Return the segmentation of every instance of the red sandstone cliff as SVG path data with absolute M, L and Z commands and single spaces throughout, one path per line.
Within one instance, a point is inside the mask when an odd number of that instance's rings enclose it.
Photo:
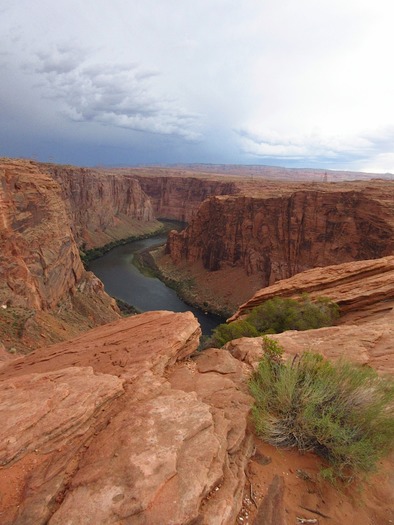
M 23 346 L 23 336 L 28 346 L 29 333 L 33 339 L 47 338 L 51 340 L 63 339 L 69 329 L 74 333 L 92 326 L 118 318 L 113 301 L 104 293 L 102 283 L 91 273 L 84 270 L 74 238 L 69 226 L 67 213 L 58 184 L 51 178 L 40 170 L 36 164 L 26 161 L 2 161 L 0 165 L 0 238 L 1 245 L 0 258 L 0 335 L 7 348 Z M 58 317 L 56 322 L 52 316 L 55 312 Z
M 160 225 L 155 219 L 150 199 L 145 193 L 136 179 L 130 176 L 107 171 L 50 164 L 38 164 L 39 168 L 53 177 L 60 184 L 64 201 L 68 203 L 69 207 L 70 220 L 74 234 L 79 245 L 87 249 L 101 246 L 120 239 L 150 233 L 158 229 Z
M 160 175 L 144 176 L 136 174 L 136 176 L 143 190 L 151 199 L 154 211 L 156 217 L 177 220 L 185 222 L 189 222 L 194 216 L 199 206 L 207 197 L 215 195 L 230 195 L 238 192 L 238 188 L 235 182 L 227 180 L 222 181 L 218 180 L 213 177 L 207 178 L 189 176 L 164 176 Z
M 312 185 L 321 188 L 327 188 L 331 185 L 325 183 L 336 181 L 336 185 L 349 184 L 342 182 L 348 180 L 367 180 L 378 176 L 366 173 L 330 171 L 307 169 L 296 169 L 262 166 L 206 165 L 181 165 L 169 167 L 158 167 L 118 168 L 97 171 L 134 178 L 139 181 L 143 190 L 151 199 L 156 217 L 172 219 L 188 222 L 193 218 L 201 202 L 210 196 L 225 195 L 246 195 L 253 196 L 260 195 L 262 191 L 265 196 L 292 192 L 308 188 Z M 389 174 L 380 176 L 390 178 Z
M 260 287 L 269 285 L 280 279 L 286 278 L 309 268 L 350 261 L 375 258 L 394 253 L 394 182 L 382 183 L 377 182 L 366 185 L 361 183 L 327 189 L 301 190 L 283 194 L 253 197 L 227 196 L 209 198 L 202 204 L 190 225 L 182 232 L 171 232 L 167 244 L 167 251 L 175 264 L 185 261 L 191 264 L 200 260 L 206 270 L 211 271 L 233 267 L 242 267 L 247 275 L 255 275 Z

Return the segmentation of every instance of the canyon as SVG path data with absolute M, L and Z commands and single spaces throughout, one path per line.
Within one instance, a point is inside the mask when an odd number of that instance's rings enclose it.
M 318 479 L 320 461 L 312 454 L 301 455 L 295 451 L 278 451 L 255 438 L 247 420 L 252 400 L 247 391 L 247 379 L 263 354 L 262 338 L 244 338 L 233 341 L 222 348 L 196 352 L 201 331 L 192 313 L 149 312 L 97 327 L 71 340 L 37 350 L 26 356 L 6 360 L 0 368 L 0 390 L 2 422 L 0 456 L 1 517 L 3 525 L 78 524 L 205 524 L 263 523 L 267 525 L 296 523 L 296 518 L 314 519 L 316 514 L 330 517 L 330 524 L 339 525 L 350 518 L 361 525 L 372 523 L 382 525 L 392 518 L 392 496 L 394 484 L 392 457 L 380 463 L 379 472 L 371 478 L 369 488 L 356 494 L 348 487 L 342 488 L 339 498 L 337 489 Z M 304 332 L 288 332 L 271 336 L 284 346 L 287 355 L 293 356 L 312 349 L 332 359 L 346 356 L 359 364 L 376 367 L 379 372 L 394 373 L 393 314 L 382 294 L 374 293 L 368 304 L 381 313 L 377 318 Z M 362 304 L 371 283 L 362 288 L 354 285 L 360 274 L 359 263 L 354 263 L 353 272 L 349 264 L 335 266 L 319 289 L 340 295 L 344 281 L 352 288 L 353 305 Z M 392 257 L 376 263 L 369 276 L 393 286 L 389 275 Z M 286 292 L 308 290 L 310 271 L 294 277 Z
M 227 525 L 241 524 L 290 525 L 300 517 L 338 525 L 351 520 L 362 525 L 383 525 L 392 520 L 393 457 L 383 460 L 363 493 L 344 486 L 341 493 L 318 478 L 321 461 L 312 454 L 301 455 L 296 451 L 278 451 L 256 439 L 248 418 L 252 400 L 248 392 L 248 378 L 263 354 L 262 338 L 243 338 L 229 343 L 223 348 L 197 352 L 201 330 L 193 314 L 153 311 L 123 319 L 100 281 L 83 267 L 79 252 L 131 237 L 149 235 L 160 227 L 157 217 L 189 221 L 184 232 L 170 234 L 164 261 L 193 272 L 215 292 L 224 289 L 238 307 L 231 321 L 242 317 L 249 309 L 274 296 L 326 295 L 338 302 L 342 314 L 337 326 L 304 332 L 288 332 L 271 336 L 282 344 L 288 357 L 312 349 L 334 360 L 343 356 L 364 366 L 373 366 L 380 373 L 394 373 L 393 319 L 394 295 L 394 182 L 387 180 L 324 183 L 289 182 L 260 179 L 251 168 L 248 178 L 222 168 L 213 173 L 189 167 L 174 169 L 113 169 L 60 166 L 24 160 L 2 159 L 0 163 L 0 279 L 0 411 L 3 422 L 0 443 L 0 521 L 5 525 L 56 524 Z
M 245 294 L 251 295 L 259 289 L 311 268 L 344 262 L 377 258 L 392 254 L 394 249 L 394 182 L 373 181 L 366 184 L 361 182 L 330 185 L 325 188 L 303 188 L 298 185 L 278 188 L 274 196 L 271 189 L 260 189 L 260 195 L 256 195 L 217 196 L 206 199 L 186 229 L 181 232 L 171 232 L 168 238 L 165 255 L 157 260 L 157 265 L 167 267 L 171 264 L 184 270 L 202 286 L 208 278 L 217 298 L 221 296 L 223 305 L 242 303 L 246 299 Z M 239 290 L 234 282 L 233 273 L 244 285 Z M 225 284 L 229 279 L 233 284 L 232 292 Z

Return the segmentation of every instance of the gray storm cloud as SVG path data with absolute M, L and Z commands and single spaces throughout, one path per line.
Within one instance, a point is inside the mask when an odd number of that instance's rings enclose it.
M 392 50 L 392 2 L 388 0 L 331 0 L 265 1 L 201 0 L 197 2 L 149 0 L 142 2 L 135 0 L 34 0 L 3 1 L 0 22 L 1 106 L 0 155 L 28 156 L 34 151 L 45 160 L 50 155 L 67 162 L 84 162 L 84 152 L 89 150 L 89 163 L 99 153 L 101 163 L 136 162 L 202 162 L 237 163 L 273 162 L 287 165 L 326 166 L 334 168 L 394 172 L 393 125 L 394 120 Z
M 63 107 L 62 111 L 69 119 L 77 121 L 94 122 L 145 132 L 177 135 L 188 140 L 197 140 L 200 136 L 198 129 L 198 116 L 188 113 L 177 106 L 175 101 L 164 98 L 158 98 L 149 84 L 151 79 L 160 76 L 158 72 L 148 71 L 135 64 L 119 64 L 97 63 L 89 64 L 82 51 L 62 48 L 50 53 L 37 53 L 35 65 L 30 71 L 39 75 L 47 97 L 59 100 Z

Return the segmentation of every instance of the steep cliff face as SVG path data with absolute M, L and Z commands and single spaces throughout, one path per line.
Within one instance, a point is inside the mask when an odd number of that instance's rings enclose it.
M 40 310 L 54 307 L 57 301 L 74 287 L 85 273 L 69 226 L 64 204 L 57 184 L 50 178 L 38 170 L 33 164 L 15 162 L 1 165 L 1 243 L 0 264 L 1 280 L 0 299 L 2 303 L 11 302 L 15 305 L 31 307 Z
M 100 170 L 46 164 L 39 166 L 58 182 L 62 191 L 63 199 L 68 203 L 71 224 L 78 244 L 88 249 L 104 245 L 113 241 L 128 237 L 150 233 L 161 227 L 155 219 L 153 209 L 149 198 L 142 189 L 138 181 L 133 177 Z
M 352 188 L 348 191 L 296 191 L 288 195 L 263 197 L 212 197 L 203 203 L 188 228 L 181 233 L 171 232 L 166 248 L 174 263 L 202 261 L 205 270 L 213 271 L 229 267 L 242 267 L 248 275 L 256 275 L 263 287 L 285 278 L 310 268 L 349 261 L 377 258 L 394 253 L 394 184 L 388 182 L 392 189 L 375 182 L 370 188 Z
M 46 174 L 42 173 L 36 165 L 27 161 L 2 161 L 0 167 L 0 304 L 2 305 L 0 319 L 0 331 L 8 348 L 14 343 L 13 336 L 17 339 L 22 337 L 25 330 L 30 326 L 36 330 L 40 323 L 34 323 L 35 316 L 40 313 L 44 315 L 61 308 L 71 314 L 86 313 L 87 318 L 83 324 L 97 324 L 115 319 L 118 315 L 111 299 L 104 293 L 102 285 L 94 275 L 84 270 L 74 238 L 69 226 L 68 217 L 58 184 Z M 63 326 L 63 333 L 68 331 Z
M 137 178 L 143 190 L 151 199 L 154 211 L 156 217 L 171 219 L 188 222 L 193 218 L 199 206 L 207 197 L 215 195 L 231 195 L 237 193 L 238 188 L 235 182 L 218 180 L 191 176 L 160 176 L 156 175 L 148 176 L 136 175 Z

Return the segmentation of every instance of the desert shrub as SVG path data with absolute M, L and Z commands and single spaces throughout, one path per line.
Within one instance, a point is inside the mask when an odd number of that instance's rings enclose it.
M 306 293 L 298 300 L 287 298 L 275 297 L 254 308 L 248 316 L 247 321 L 254 326 L 261 333 L 280 333 L 287 330 L 305 330 L 318 328 L 332 325 L 339 315 L 339 307 L 329 299 L 322 297 L 312 301 Z
M 392 380 L 380 377 L 371 368 L 358 366 L 342 361 L 333 363 L 314 353 L 305 353 L 301 356 L 285 362 L 276 354 L 267 350 L 250 382 L 250 390 L 255 399 L 252 415 L 257 433 L 264 440 L 278 447 L 297 447 L 302 451 L 313 451 L 327 460 L 329 466 L 322 471 L 322 475 L 329 480 L 341 479 L 350 481 L 355 476 L 373 471 L 378 461 L 393 446 L 394 432 L 394 419 L 393 415 L 394 389 Z
M 260 334 L 255 327 L 245 320 L 239 320 L 233 322 L 229 324 L 221 324 L 214 329 L 211 337 L 209 341 L 210 346 L 218 347 L 222 346 L 229 341 L 242 337 L 256 337 Z
M 204 349 L 209 346 L 218 347 L 222 346 L 230 340 L 242 337 L 255 337 L 271 333 L 280 333 L 286 330 L 305 330 L 323 327 L 332 325 L 339 315 L 339 309 L 338 305 L 327 298 L 322 297 L 312 301 L 306 293 L 298 300 L 287 298 L 273 298 L 254 308 L 244 320 L 235 321 L 229 324 L 220 324 L 213 332 L 213 336 L 205 343 Z

